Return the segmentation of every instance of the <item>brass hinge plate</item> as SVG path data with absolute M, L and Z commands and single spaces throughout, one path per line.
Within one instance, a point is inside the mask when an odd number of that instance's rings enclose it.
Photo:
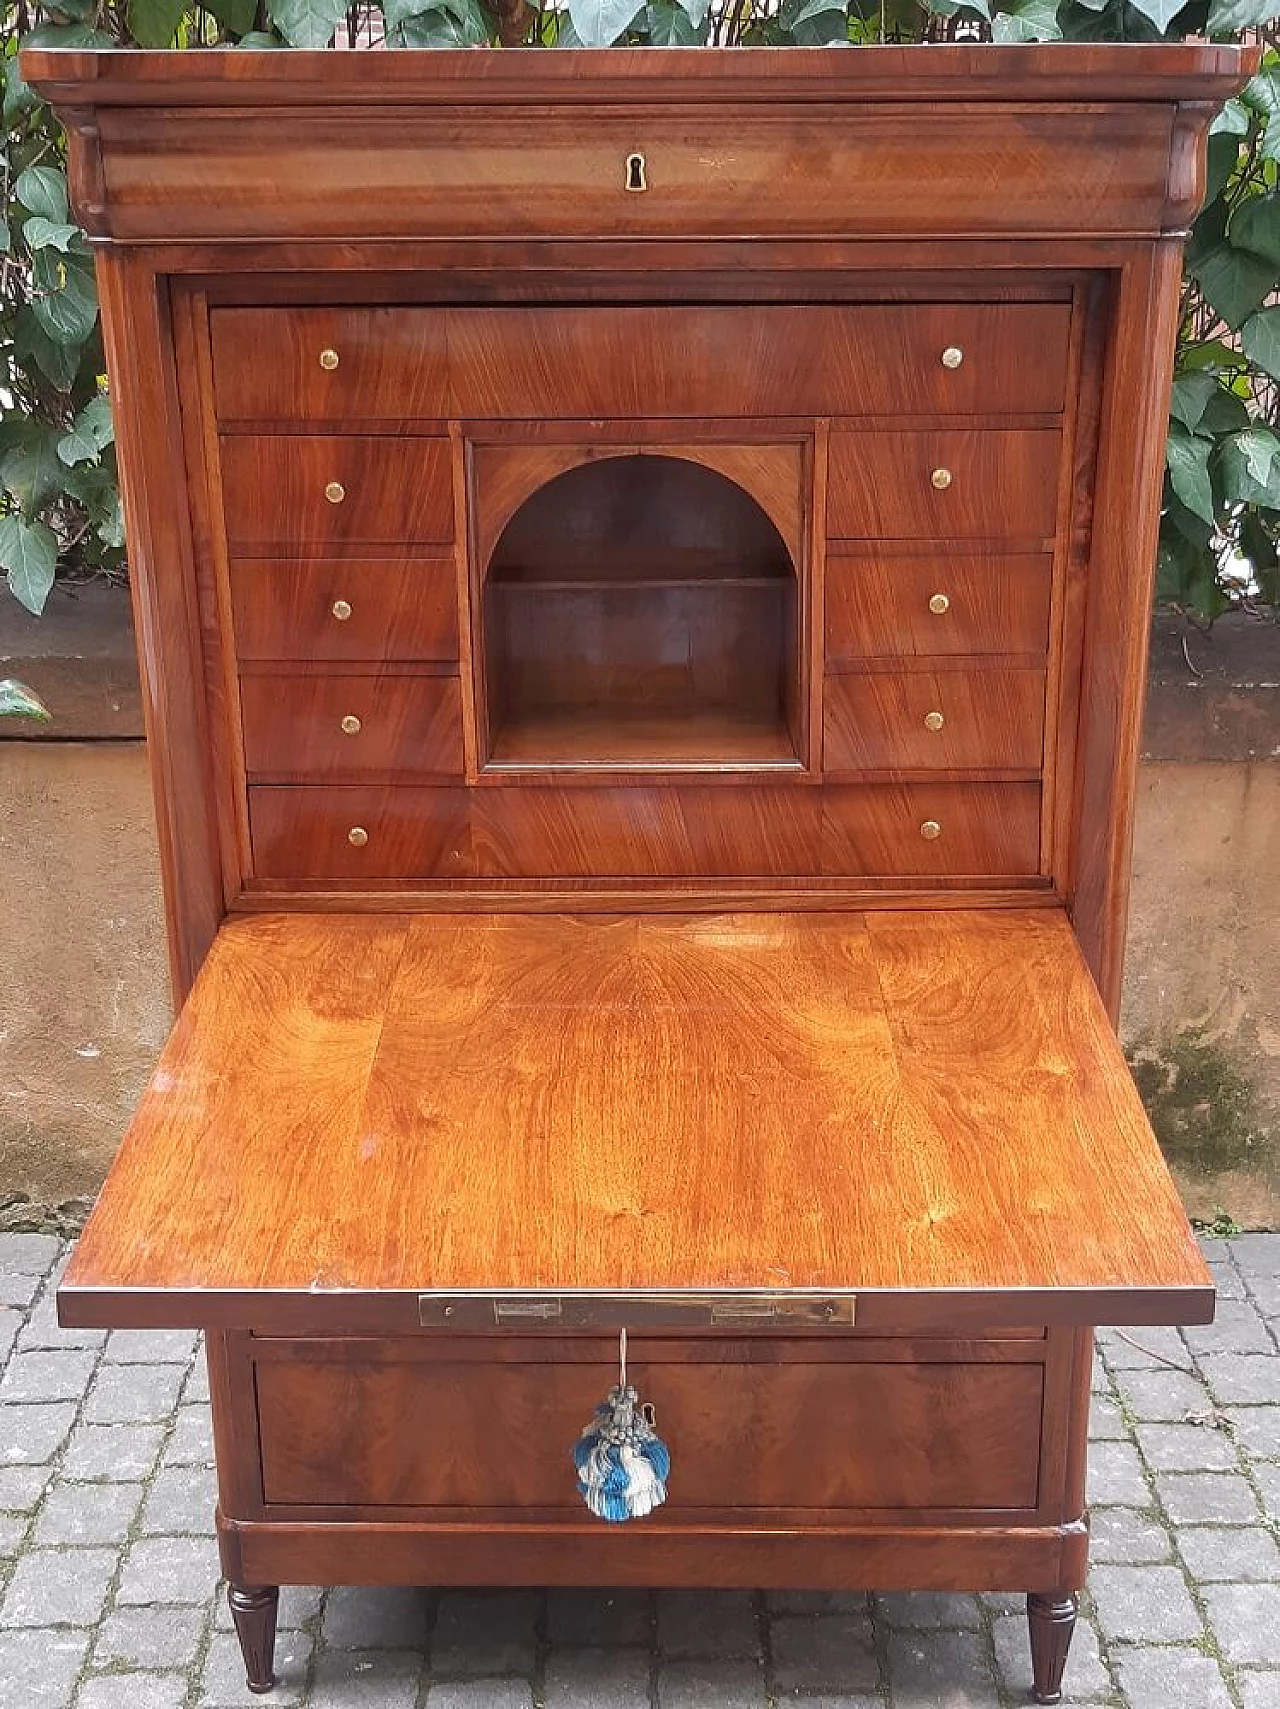
M 658 1328 L 791 1329 L 853 1329 L 856 1319 L 856 1294 L 824 1291 L 747 1289 L 730 1291 L 614 1292 L 586 1291 L 533 1293 L 511 1290 L 419 1293 L 419 1324 L 424 1327 L 464 1330 L 500 1328 L 609 1331 Z

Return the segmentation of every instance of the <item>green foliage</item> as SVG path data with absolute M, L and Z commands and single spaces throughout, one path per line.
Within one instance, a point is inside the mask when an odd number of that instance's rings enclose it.
M 825 45 L 920 41 L 933 17 L 964 13 L 987 20 L 996 41 L 1171 39 L 1193 34 L 1225 39 L 1261 26 L 1268 46 L 1262 71 L 1216 121 L 1208 152 L 1207 199 L 1188 252 L 1169 441 L 1159 566 L 1160 597 L 1210 618 L 1242 600 L 1280 604 L 1280 187 L 1280 42 L 1274 25 L 1280 0 L 383 0 L 368 15 L 334 0 L 156 0 L 6 0 L 3 42 L 4 208 L 0 223 L 0 565 L 14 594 L 34 612 L 42 608 L 58 566 L 80 571 L 121 566 L 124 543 L 90 253 L 69 211 L 63 145 L 56 123 L 17 73 L 17 42 L 78 46 L 326 46 L 366 43 L 383 28 L 391 47 Z

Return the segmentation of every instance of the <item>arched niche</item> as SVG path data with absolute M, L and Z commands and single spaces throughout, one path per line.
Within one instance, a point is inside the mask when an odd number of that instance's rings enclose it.
M 583 461 L 541 483 L 512 510 L 493 545 L 482 581 L 488 762 L 498 768 L 736 769 L 798 766 L 798 586 L 796 565 L 781 531 L 756 498 L 719 470 L 682 455 L 630 452 Z

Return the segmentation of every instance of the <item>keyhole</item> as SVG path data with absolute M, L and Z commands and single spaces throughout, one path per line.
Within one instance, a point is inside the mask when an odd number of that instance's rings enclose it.
M 646 177 L 646 164 L 644 155 L 637 152 L 629 155 L 626 160 L 626 172 L 625 187 L 628 192 L 645 192 L 648 188 Z

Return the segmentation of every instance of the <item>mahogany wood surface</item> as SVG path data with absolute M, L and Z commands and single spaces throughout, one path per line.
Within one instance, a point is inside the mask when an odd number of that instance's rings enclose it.
M 453 512 L 448 441 L 442 438 L 398 439 L 359 437 L 243 435 L 226 437 L 220 451 L 228 540 L 234 550 L 277 547 L 293 555 L 298 546 L 350 542 L 416 545 L 425 542 L 446 542 L 452 538 Z
M 1044 656 L 1047 647 L 1052 565 L 1048 557 L 1008 555 L 1002 553 L 968 554 L 944 547 L 916 557 L 836 546 L 827 551 L 825 580 L 825 664 L 828 671 L 841 669 L 860 659 L 913 656 L 925 659 L 963 655 L 1019 654 Z M 934 611 L 929 602 L 940 596 L 946 604 Z
M 229 578 L 236 650 L 240 661 L 455 661 L 459 655 L 457 592 L 453 559 L 424 553 L 411 559 L 382 559 L 358 552 L 351 556 L 259 559 L 238 557 L 231 562 Z
M 249 777 L 315 781 L 326 778 L 370 778 L 394 776 L 410 781 L 462 777 L 461 694 L 456 676 L 401 675 L 387 670 L 358 674 L 348 669 L 320 675 L 256 674 L 242 678 L 240 692 L 245 739 L 245 764 Z
M 1019 1290 L 1057 1288 L 1082 1321 L 1095 1321 L 1100 1291 L 1113 1312 L 1129 1290 L 1155 1313 L 1197 1312 L 1211 1298 L 1202 1261 L 1065 918 L 1036 912 L 590 920 L 516 916 L 259 918 L 225 926 L 162 1059 L 74 1259 L 63 1295 L 91 1317 L 98 1288 L 109 1320 L 129 1293 L 158 1294 L 174 1322 L 201 1322 L 212 1301 L 236 1293 L 245 1321 L 267 1326 L 274 1297 L 308 1295 L 321 1328 L 330 1293 L 479 1287 L 652 1289 L 730 1285 L 854 1287 L 871 1292 L 933 1290 L 940 1323 L 950 1289 L 987 1291 L 993 1324 L 1020 1322 Z
M 1058 492 L 1059 435 L 1051 431 L 985 431 L 945 429 L 926 433 L 833 431 L 827 528 L 831 538 L 928 539 L 944 542 L 972 538 L 1039 542 L 1054 534 Z M 948 479 L 944 488 L 934 483 L 943 473 Z
M 1045 682 L 1042 670 L 989 667 L 977 669 L 889 670 L 831 676 L 824 683 L 824 771 L 829 775 L 879 769 L 965 770 L 973 768 L 1038 776 L 1041 764 Z

